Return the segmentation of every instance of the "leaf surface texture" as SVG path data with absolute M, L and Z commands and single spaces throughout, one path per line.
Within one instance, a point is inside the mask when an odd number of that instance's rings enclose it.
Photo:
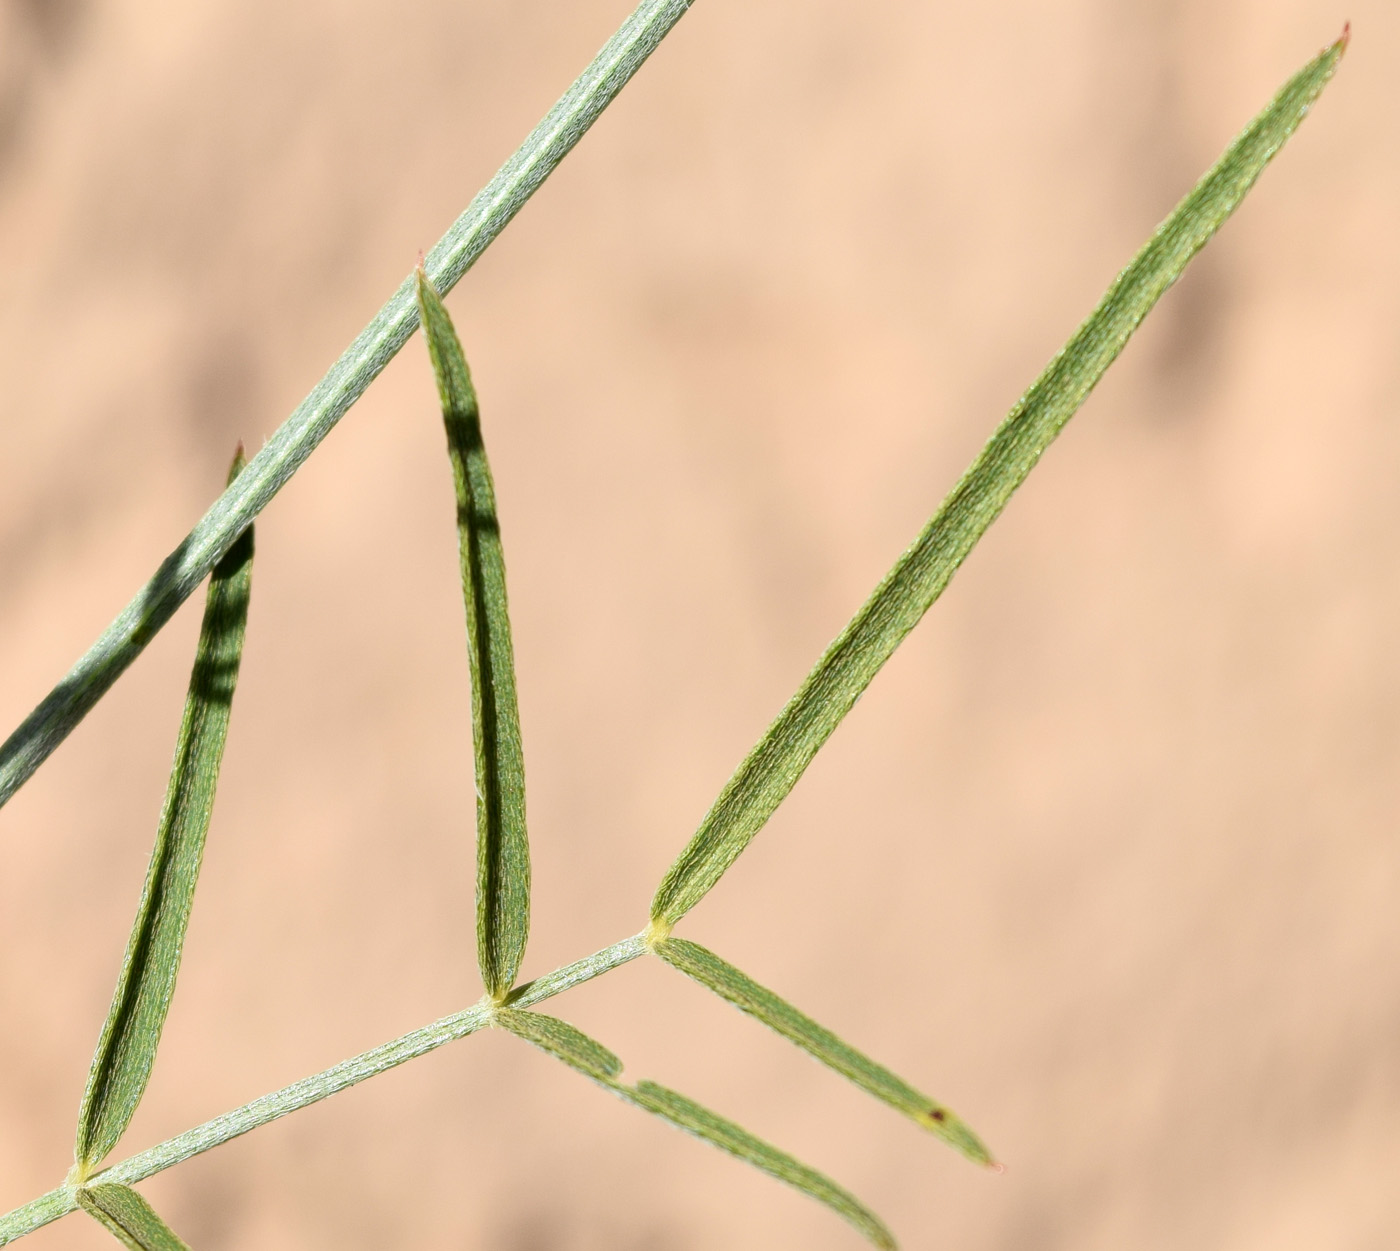
M 174 989 L 215 795 L 244 640 L 251 581 L 254 530 L 250 526 L 213 570 L 168 789 L 144 886 L 115 993 L 96 1049 L 81 1107 L 75 1142 L 75 1161 L 84 1177 L 111 1151 L 125 1130 L 145 1090 Z M 229 480 L 242 469 L 241 450 Z
M 503 553 L 492 477 L 483 442 L 478 402 L 464 354 L 450 318 L 435 288 L 420 268 L 417 275 L 417 298 L 440 397 L 455 488 L 461 576 L 466 612 L 471 688 L 477 810 L 477 937 L 479 964 L 488 995 L 501 1001 L 514 984 L 528 938 L 530 899 L 530 860 L 525 815 L 524 768 Z
M 78 1189 L 77 1196 L 80 1206 L 132 1251 L 190 1251 L 186 1244 L 175 1235 L 141 1195 L 125 1185 L 106 1183 Z
M 1141 320 L 1238 205 L 1327 84 L 1345 48 L 1345 38 L 1332 45 L 1295 75 L 1237 138 L 1114 281 L 1093 312 L 1006 417 L 936 513 L 830 647 L 728 782 L 657 890 L 651 911 L 654 922 L 671 927 L 716 884 L 797 782 L 809 763 L 886 661 L 946 587 L 957 569 L 1128 341 Z
M 977 1163 L 991 1165 L 996 1162 L 975 1133 L 955 1114 L 855 1048 L 732 965 L 699 944 L 671 936 L 655 944 L 655 951 L 661 958 L 793 1042 L 856 1085 L 929 1130 Z
M 879 1218 L 846 1190 L 816 1170 L 683 1095 L 647 1080 L 633 1086 L 617 1080 L 623 1066 L 614 1053 L 570 1024 L 544 1014 L 505 1008 L 495 1010 L 497 1023 L 578 1070 L 620 1098 L 717 1147 L 824 1204 L 853 1225 L 878 1248 L 895 1248 L 895 1240 Z

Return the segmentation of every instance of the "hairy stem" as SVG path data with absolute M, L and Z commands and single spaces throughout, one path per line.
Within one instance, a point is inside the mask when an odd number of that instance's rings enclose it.
M 287 420 L 73 668 L 0 747 L 0 807 L 20 787 L 114 683 L 400 349 L 420 323 L 410 275 Z M 558 165 L 687 10 L 694 0 L 643 0 L 591 63 L 429 253 L 423 267 L 439 293 L 447 293 Z
M 102 1171 L 87 1182 L 133 1184 L 261 1126 L 490 1025 L 494 1008 L 483 1002 L 418 1029 L 237 1108 Z M 515 989 L 510 998 L 511 1007 L 527 1008 L 610 971 L 646 953 L 645 936 L 637 934 Z M 0 1218 L 0 1248 L 77 1209 L 76 1187 L 64 1184 Z

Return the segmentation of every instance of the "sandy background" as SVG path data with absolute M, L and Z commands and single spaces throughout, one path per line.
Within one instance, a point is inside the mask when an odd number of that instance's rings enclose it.
M 883 1214 L 909 1249 L 1390 1249 L 1400 1243 L 1400 427 L 1400 92 L 1400 8 L 1385 0 L 882 4 L 700 0 L 637 80 L 449 300 L 482 391 L 509 555 L 537 878 L 529 976 L 638 930 L 654 885 L 729 772 L 995 425 L 1163 214 L 1281 82 L 1352 18 L 1356 37 L 1336 82 L 1252 198 L 1166 301 L 763 835 L 683 928 L 964 1113 L 1010 1166 L 987 1176 L 664 967 L 640 963 L 553 1003 L 647 1075 L 705 1100 L 832 1173 Z M 616 26 L 628 0 L 316 2 L 0 0 L 0 730 L 19 722 L 214 499 L 234 442 L 268 435 Z M 124 1154 L 474 1000 L 468 706 L 449 481 L 425 351 L 415 340 L 260 519 L 250 634 L 206 866 L 159 1067 Z M 195 1248 L 854 1249 L 859 1239 L 820 1207 L 625 1107 L 511 1038 L 479 1035 L 160 1176 L 143 1188 Z M 57 1183 L 157 818 L 198 621 L 193 601 L 0 818 L 0 1210 Z M 80 1216 L 36 1234 L 34 1251 L 113 1245 Z

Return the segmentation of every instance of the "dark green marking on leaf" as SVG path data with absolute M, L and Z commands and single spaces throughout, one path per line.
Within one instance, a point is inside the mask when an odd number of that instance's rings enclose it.
M 1331 77 L 1346 46 L 1345 35 L 1296 74 L 1231 145 L 1110 286 L 1098 306 L 1011 411 L 936 513 L 835 641 L 730 780 L 656 891 L 650 915 L 662 932 L 674 924 L 714 886 L 794 786 L 813 757 L 895 649 L 942 592 L 964 559 L 1107 369 L 1151 308 L 1242 200 L 1269 161 L 1296 128 Z
M 477 933 L 479 964 L 487 992 L 496 1003 L 504 999 L 515 982 L 528 937 L 530 897 L 530 860 L 525 815 L 524 769 L 503 556 L 492 477 L 482 438 L 477 398 L 460 342 L 438 293 L 421 269 L 417 272 L 417 298 L 441 401 L 456 494 L 459 547 L 469 649 L 477 806 Z
M 992 1155 L 972 1130 L 952 1112 L 848 1044 L 783 999 L 701 945 L 671 936 L 656 942 L 653 949 L 665 961 L 801 1047 L 817 1059 L 869 1093 L 938 1135 L 968 1158 L 983 1165 L 996 1166 Z
M 80 1111 L 75 1144 L 77 1179 L 86 1178 L 118 1142 L 145 1091 L 175 984 L 215 795 L 246 628 L 253 554 L 253 530 L 250 526 L 213 570 L 171 775 L 146 880 L 111 1006 L 97 1046 Z M 241 446 L 229 475 L 230 482 L 243 468 Z
M 190 1251 L 186 1244 L 175 1235 L 138 1192 L 124 1185 L 107 1183 L 88 1187 L 80 1187 L 75 1194 L 79 1204 L 131 1251 Z

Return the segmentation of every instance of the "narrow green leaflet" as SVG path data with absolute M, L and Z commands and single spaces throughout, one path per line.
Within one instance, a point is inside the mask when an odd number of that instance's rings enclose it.
M 1018 402 L 927 525 L 835 641 L 727 784 L 659 887 L 652 904 L 652 918 L 662 932 L 670 928 L 712 888 L 795 785 L 808 764 L 882 666 L 947 585 L 962 561 L 1125 345 L 1140 321 L 1241 201 L 1268 162 L 1294 130 L 1331 77 L 1345 48 L 1345 37 L 1329 47 L 1290 80 L 1166 220 L 1108 290 L 1093 313 Z
M 248 608 L 253 554 L 253 530 L 250 526 L 213 570 L 172 771 L 145 884 L 112 1003 L 96 1049 L 79 1116 L 75 1145 L 77 1179 L 88 1177 L 121 1137 L 145 1090 L 175 984 L 214 799 L 241 656 Z M 230 482 L 244 467 L 241 447 L 230 474 Z
M 508 1008 L 496 1009 L 494 1017 L 497 1024 L 592 1078 L 607 1083 L 621 1073 L 623 1065 L 614 1053 L 573 1026 L 557 1018 L 541 1013 Z
M 878 1247 L 893 1248 L 896 1244 L 890 1232 L 874 1214 L 849 1193 L 822 1174 L 684 1096 L 647 1080 L 631 1086 L 616 1080 L 623 1067 L 616 1054 L 564 1021 L 540 1013 L 504 1008 L 495 1010 L 495 1022 L 578 1070 L 623 1099 L 716 1146 L 827 1205 L 854 1226 Z
M 189 1251 L 187 1244 L 174 1234 L 140 1194 L 127 1186 L 116 1184 L 100 1184 L 95 1186 L 78 1188 L 77 1195 L 78 1203 L 131 1251 Z
M 525 816 L 524 770 L 503 556 L 492 477 L 483 443 L 477 399 L 465 358 L 451 321 L 435 288 L 420 268 L 417 274 L 417 300 L 440 395 L 456 492 L 460 558 L 469 647 L 477 802 L 477 933 L 479 964 L 488 994 L 499 1003 L 513 986 L 527 941 L 529 923 L 530 865 Z
M 950 1110 L 909 1085 L 903 1079 L 861 1053 L 790 1004 L 706 948 L 687 940 L 669 937 L 655 943 L 654 950 L 664 960 L 804 1049 L 818 1060 L 943 1139 L 974 1162 L 994 1166 L 994 1158 L 972 1130 Z
M 635 1088 L 619 1085 L 615 1090 L 624 1099 L 666 1120 L 677 1127 L 756 1167 L 826 1205 L 850 1223 L 878 1248 L 893 1248 L 898 1244 L 880 1219 L 851 1194 L 822 1174 L 684 1096 L 650 1081 L 640 1081 Z

